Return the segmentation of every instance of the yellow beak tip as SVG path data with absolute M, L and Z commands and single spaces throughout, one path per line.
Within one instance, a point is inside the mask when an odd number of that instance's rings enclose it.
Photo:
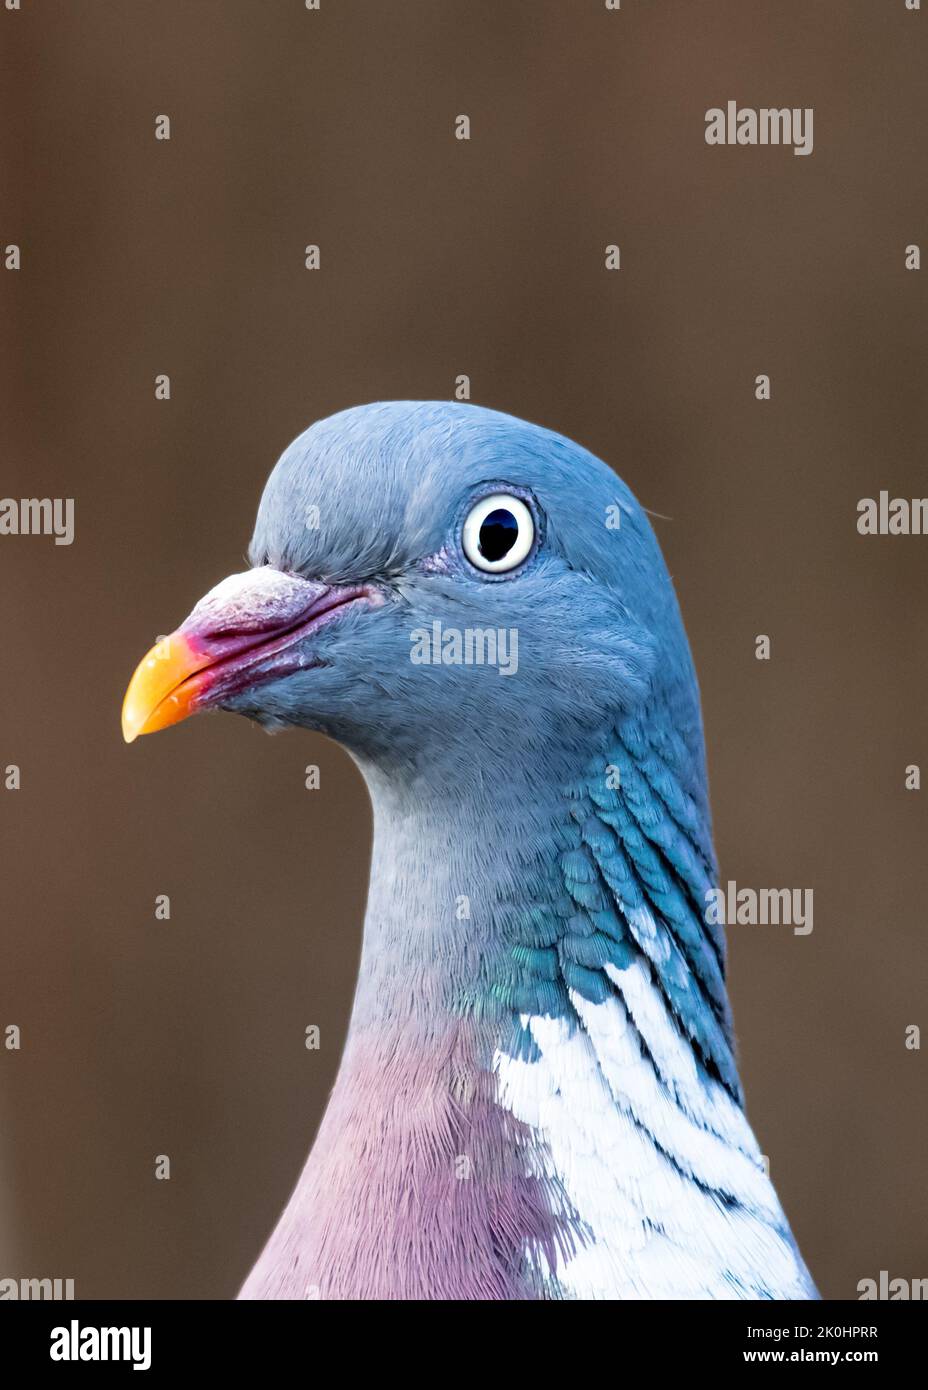
M 129 683 L 122 706 L 121 721 L 123 739 L 128 745 L 141 735 L 158 731 L 180 721 L 195 710 L 194 697 L 197 689 L 188 679 L 210 663 L 203 653 L 193 648 L 183 634 L 175 633 L 159 640 L 138 665 Z
M 128 744 L 133 742 L 139 735 L 144 724 L 144 718 L 140 718 L 137 710 L 130 708 L 127 700 L 123 707 L 121 715 L 121 728 L 124 741 Z

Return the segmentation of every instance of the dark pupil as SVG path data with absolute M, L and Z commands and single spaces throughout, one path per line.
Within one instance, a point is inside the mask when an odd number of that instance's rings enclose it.
M 487 561 L 494 562 L 503 558 L 510 550 L 516 541 L 518 533 L 518 523 L 515 517 L 509 510 L 497 509 L 487 515 L 480 528 L 479 535 L 479 550 Z

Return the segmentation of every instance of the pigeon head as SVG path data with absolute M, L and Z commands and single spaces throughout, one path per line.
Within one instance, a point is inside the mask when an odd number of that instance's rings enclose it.
M 393 775 L 449 770 L 457 781 L 497 776 L 518 753 L 544 760 L 549 772 L 568 771 L 578 746 L 637 705 L 654 683 L 693 684 L 688 650 L 670 582 L 646 516 L 625 485 L 597 458 L 562 436 L 500 413 L 464 404 L 396 402 L 357 407 L 316 423 L 287 447 L 266 484 L 250 549 L 252 569 L 226 579 L 200 600 L 182 626 L 143 658 L 127 692 L 122 724 L 128 741 L 202 710 L 220 708 L 243 714 L 271 729 L 300 725 L 341 741 L 358 759 Z

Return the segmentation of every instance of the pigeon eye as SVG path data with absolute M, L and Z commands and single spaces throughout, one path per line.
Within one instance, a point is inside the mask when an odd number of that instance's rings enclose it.
M 462 547 L 467 558 L 476 568 L 489 572 L 505 572 L 515 568 L 523 562 L 531 550 L 534 540 L 535 528 L 531 510 L 520 498 L 506 494 L 494 494 L 483 498 L 472 508 L 464 523 L 462 535 Z

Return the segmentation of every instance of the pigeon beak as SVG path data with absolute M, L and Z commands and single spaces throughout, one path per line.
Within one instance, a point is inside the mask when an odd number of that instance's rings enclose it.
M 320 627 L 334 611 L 359 600 L 380 601 L 377 594 L 366 586 L 330 586 L 264 566 L 228 577 L 201 599 L 184 623 L 173 633 L 155 643 L 136 668 L 126 692 L 122 710 L 122 730 L 125 741 L 166 728 L 202 710 L 220 705 L 223 700 L 255 683 L 315 664 L 304 650 L 292 651 L 308 631 Z

